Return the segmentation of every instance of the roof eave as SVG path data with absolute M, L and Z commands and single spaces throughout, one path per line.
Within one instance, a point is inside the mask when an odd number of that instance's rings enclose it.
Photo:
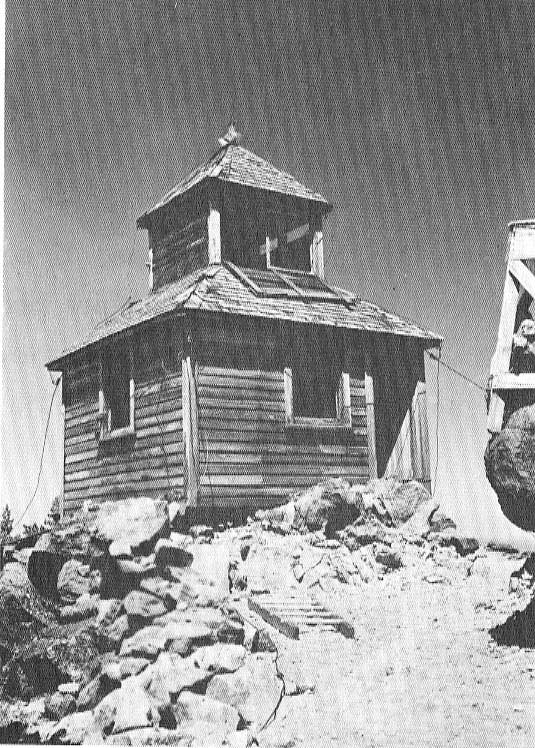
M 334 207 L 332 203 L 327 200 L 321 195 L 305 197 L 306 196 L 294 195 L 280 190 L 243 185 L 241 182 L 207 175 L 201 180 L 184 191 L 177 194 L 171 197 L 166 201 L 157 204 L 137 218 L 136 223 L 136 228 L 148 230 L 153 216 L 177 200 L 183 197 L 208 181 L 223 182 L 240 185 L 247 188 L 284 196 L 305 202 L 314 203 L 318 205 L 322 215 L 326 215 L 332 212 Z

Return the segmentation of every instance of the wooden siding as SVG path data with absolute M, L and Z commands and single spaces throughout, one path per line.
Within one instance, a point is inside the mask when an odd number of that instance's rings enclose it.
M 287 426 L 285 412 L 284 369 L 292 360 L 292 336 L 301 334 L 300 327 L 229 317 L 198 317 L 194 338 L 197 344 L 196 385 L 199 449 L 199 506 L 258 507 L 275 504 L 286 499 L 291 492 L 309 487 L 324 478 L 342 476 L 354 482 L 365 482 L 369 477 L 364 376 L 364 364 L 357 335 L 343 335 L 344 369 L 350 374 L 352 429 Z
M 153 290 L 175 281 L 208 264 L 208 212 L 180 227 L 166 234 L 161 239 L 153 239 L 151 247 L 153 255 Z
M 199 505 L 209 506 L 212 502 L 231 506 L 248 505 L 257 507 L 275 503 L 288 496 L 289 491 L 307 488 L 325 477 L 342 476 L 354 482 L 368 480 L 368 454 L 364 389 L 363 380 L 350 379 L 353 432 L 286 427 L 285 421 L 283 372 L 218 367 L 205 365 L 197 368 L 198 415 L 200 450 L 200 486 Z
M 137 345 L 135 349 L 135 391 L 134 416 L 135 438 L 131 437 L 98 443 L 96 420 L 99 409 L 99 389 L 98 366 L 93 362 L 82 368 L 73 368 L 66 371 L 67 390 L 84 393 L 75 401 L 71 398 L 65 404 L 64 463 L 64 493 L 65 511 L 70 514 L 80 508 L 85 500 L 97 501 L 106 499 L 146 494 L 155 496 L 175 491 L 182 492 L 183 484 L 182 396 L 181 353 L 172 345 L 160 351 L 161 359 L 147 361 L 147 348 Z M 77 379 L 83 375 L 87 380 L 83 388 L 76 385 Z M 144 343 L 154 338 L 154 332 L 144 335 Z M 175 329 L 172 343 L 178 339 Z

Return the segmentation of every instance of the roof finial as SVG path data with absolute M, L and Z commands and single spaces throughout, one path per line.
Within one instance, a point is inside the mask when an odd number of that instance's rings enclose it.
M 236 127 L 235 122 L 231 122 L 228 127 L 227 133 L 218 139 L 218 141 L 221 147 L 224 147 L 231 144 L 237 144 L 241 141 L 242 137 L 241 133 L 237 131 Z

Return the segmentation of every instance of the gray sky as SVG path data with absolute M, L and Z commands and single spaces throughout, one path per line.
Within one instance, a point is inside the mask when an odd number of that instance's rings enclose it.
M 129 297 L 146 293 L 146 234 L 135 230 L 135 218 L 213 151 L 231 119 L 236 119 L 248 147 L 329 197 L 335 206 L 324 235 L 328 278 L 445 336 L 444 358 L 484 385 L 495 342 L 505 269 L 506 226 L 510 220 L 534 216 L 535 118 L 535 21 L 531 3 L 513 0 L 380 2 L 180 0 L 92 1 L 7 0 L 6 23 L 5 204 L 2 495 L 17 517 L 33 491 L 52 386 L 43 364 Z M 444 372 L 440 389 L 439 496 L 459 519 L 489 532 L 499 519 L 495 499 L 484 481 L 485 409 L 483 394 Z M 59 397 L 54 410 L 41 485 L 31 517 L 42 518 L 61 484 L 61 414 Z M 432 433 L 435 428 L 435 367 L 429 366 L 429 405 Z

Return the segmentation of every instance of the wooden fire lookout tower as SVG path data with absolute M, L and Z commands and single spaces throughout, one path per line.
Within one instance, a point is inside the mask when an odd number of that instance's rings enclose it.
M 64 433 L 64 499 L 66 512 L 75 512 L 85 501 L 133 495 L 184 495 L 189 505 L 209 511 L 216 508 L 243 512 L 284 501 L 288 494 L 330 476 L 342 476 L 359 483 L 376 476 L 393 475 L 430 484 L 424 360 L 424 350 L 438 345 L 440 337 L 328 283 L 325 279 L 322 224 L 333 207 L 324 197 L 231 140 L 137 220 L 137 226 L 148 231 L 150 265 L 149 294 L 98 325 L 85 339 L 46 365 L 63 373 Z

